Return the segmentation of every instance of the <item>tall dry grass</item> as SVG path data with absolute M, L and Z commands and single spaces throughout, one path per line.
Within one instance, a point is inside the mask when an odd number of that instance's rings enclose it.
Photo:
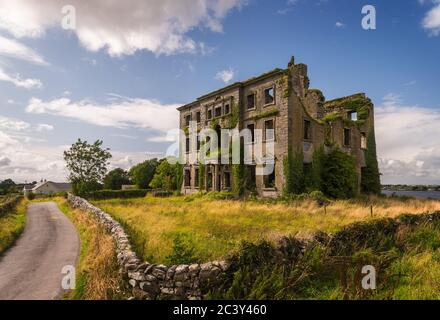
M 222 258 L 231 251 L 237 248 L 243 240 L 254 242 L 263 239 L 273 241 L 284 235 L 295 235 L 301 237 L 307 237 L 318 230 L 333 233 L 339 230 L 344 226 L 359 221 L 364 221 L 384 217 L 395 217 L 405 213 L 418 214 L 440 210 L 440 201 L 417 199 L 404 199 L 372 197 L 361 200 L 344 200 L 336 201 L 323 208 L 311 200 L 289 203 L 253 201 L 215 200 L 200 198 L 183 197 L 161 198 L 146 197 L 142 199 L 114 200 L 96 201 L 95 204 L 112 215 L 126 227 L 139 254 L 145 259 L 155 263 L 165 262 L 172 250 L 174 237 L 179 234 L 185 234 L 194 247 L 197 258 L 202 261 Z M 371 205 L 374 210 L 371 216 Z
M 0 216 L 0 254 L 7 250 L 14 242 L 20 236 L 24 229 L 26 221 L 26 211 L 28 202 L 25 200 L 21 200 L 21 202 L 17 205 L 15 209 L 8 213 L 4 215 Z
M 128 293 L 125 291 L 121 276 L 120 276 L 112 237 L 105 230 L 91 215 L 80 210 L 70 208 L 64 199 L 57 198 L 60 209 L 67 215 L 76 227 L 80 235 L 81 245 L 80 261 L 77 267 L 76 289 L 65 297 L 68 299 L 81 300 L 107 300 L 124 299 L 128 297 Z

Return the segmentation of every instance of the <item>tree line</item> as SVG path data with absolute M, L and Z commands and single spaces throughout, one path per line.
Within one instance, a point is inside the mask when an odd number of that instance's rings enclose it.
M 146 160 L 134 166 L 127 171 L 121 168 L 116 168 L 112 170 L 108 171 L 109 161 L 112 156 L 109 149 L 103 147 L 103 140 L 98 140 L 91 144 L 80 139 L 64 152 L 64 158 L 69 174 L 68 179 L 72 184 L 73 192 L 77 194 L 82 194 L 103 189 L 106 190 L 121 190 L 123 185 L 134 185 L 139 189 L 160 189 L 168 191 L 175 191 L 180 189 L 182 176 L 182 168 L 180 164 L 172 164 L 166 159 L 157 159 L 157 158 Z

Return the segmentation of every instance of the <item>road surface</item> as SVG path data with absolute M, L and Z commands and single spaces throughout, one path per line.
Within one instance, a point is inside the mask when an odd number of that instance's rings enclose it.
M 61 299 L 64 292 L 61 285 L 64 275 L 62 271 L 63 267 L 68 265 L 75 266 L 77 261 L 80 247 L 78 234 L 75 228 L 68 218 L 60 211 L 55 203 L 51 202 L 31 204 L 28 208 L 26 226 L 23 233 L 16 243 L 0 257 L 0 300 L 46 300 Z

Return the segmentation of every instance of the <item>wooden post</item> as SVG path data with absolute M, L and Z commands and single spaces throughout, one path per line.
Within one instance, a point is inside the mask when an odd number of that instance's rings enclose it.
M 374 214 L 373 211 L 373 205 L 370 206 L 370 212 L 372 218 Z

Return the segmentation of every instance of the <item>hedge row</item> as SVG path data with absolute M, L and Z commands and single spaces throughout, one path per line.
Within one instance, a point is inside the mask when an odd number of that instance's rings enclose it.
M 171 196 L 172 194 L 171 192 L 159 190 L 135 189 L 129 190 L 101 190 L 87 193 L 84 197 L 90 200 L 97 200 L 116 199 L 139 198 L 145 197 L 147 194 L 151 194 L 151 195 L 160 197 Z
M 14 196 L 4 202 L 0 204 L 0 217 L 14 210 L 17 205 L 22 198 L 21 196 Z

